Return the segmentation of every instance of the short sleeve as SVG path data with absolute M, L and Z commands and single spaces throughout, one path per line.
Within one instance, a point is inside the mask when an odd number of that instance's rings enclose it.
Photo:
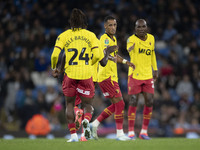
M 133 41 L 131 41 L 131 37 L 130 36 L 127 40 L 127 51 L 132 45 L 133 47 L 134 42 L 133 44 Z
M 60 48 L 63 49 L 65 41 L 64 38 L 63 34 L 61 34 L 57 37 L 56 41 L 55 46 Z

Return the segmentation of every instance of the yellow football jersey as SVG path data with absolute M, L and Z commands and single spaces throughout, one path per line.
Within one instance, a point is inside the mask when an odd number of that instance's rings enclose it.
M 110 60 L 108 60 L 107 65 L 104 67 L 103 67 L 99 65 L 98 78 L 98 82 L 102 82 L 104 80 L 109 78 L 110 76 L 111 78 L 111 80 L 114 81 L 118 82 L 117 68 L 117 64 L 114 62 Z M 100 49 L 103 51 L 107 46 L 110 46 L 117 45 L 117 41 L 115 36 L 114 39 L 114 40 L 110 38 L 108 34 L 106 34 L 106 33 L 102 35 L 100 39 L 100 43 L 101 47 Z M 115 56 L 117 52 L 116 50 L 115 52 L 114 52 L 109 55 L 114 56 Z
M 97 82 L 98 76 L 97 77 L 98 73 L 98 66 L 99 62 L 96 62 L 93 66 L 93 75 L 92 73 L 93 82 Z
M 97 82 L 98 76 L 98 65 L 100 65 L 99 62 L 100 61 L 104 58 L 104 53 L 101 49 L 100 40 L 99 42 L 99 59 L 93 66 L 93 75 L 92 73 L 93 82 Z
M 129 52 L 130 58 L 130 60 L 135 66 L 136 67 L 134 71 L 133 70 L 130 66 L 128 75 L 131 75 L 132 73 L 132 77 L 139 80 L 143 80 L 150 79 L 153 77 L 152 72 L 152 67 L 153 69 L 153 70 L 157 70 L 157 65 L 155 53 L 154 49 L 155 47 L 155 40 L 153 35 L 149 34 L 147 34 L 147 39 L 144 41 L 140 39 L 134 34 L 135 35 L 130 36 L 127 41 L 127 51 L 135 42 L 134 48 L 133 50 Z
M 64 49 L 66 57 L 65 64 L 65 72 L 68 76 L 69 78 L 82 80 L 84 79 L 88 79 L 92 76 L 93 72 L 92 60 L 91 57 L 93 53 L 93 59 L 101 59 L 99 53 L 99 41 L 94 33 L 91 32 L 85 29 L 77 29 L 74 31 L 70 29 L 69 29 L 59 35 L 56 41 L 55 47 L 51 57 L 51 64 L 53 70 L 56 66 L 58 57 L 61 50 Z

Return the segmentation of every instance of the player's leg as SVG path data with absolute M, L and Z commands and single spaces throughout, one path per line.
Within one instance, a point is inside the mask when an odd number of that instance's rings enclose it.
M 130 95 L 129 97 L 129 101 L 128 116 L 128 136 L 133 139 L 136 139 L 136 135 L 134 129 L 136 114 L 137 105 L 138 101 L 139 94 L 135 94 L 137 95 Z
M 94 110 L 92 104 L 92 102 L 93 98 L 91 98 L 81 97 L 82 101 L 82 103 L 84 110 L 84 119 L 82 120 L 82 124 L 84 132 L 84 135 L 86 139 L 87 139 L 91 138 L 91 134 L 90 127 L 89 123 L 92 117 L 93 112 Z
M 124 109 L 125 105 L 124 101 L 122 97 L 121 91 L 119 87 L 119 84 L 117 82 L 113 82 L 113 87 L 111 87 L 115 90 L 110 92 L 113 97 L 111 98 L 111 102 L 113 103 L 115 107 L 115 112 L 113 113 L 115 113 L 114 117 L 116 124 L 116 132 L 117 140 L 126 141 L 126 140 L 130 140 L 130 138 L 126 136 L 125 135 L 123 129 L 124 112 Z
M 95 124 L 95 123 L 99 124 L 97 126 L 104 120 L 114 113 L 115 109 L 114 104 L 111 104 L 111 105 L 104 109 L 103 111 L 97 118 L 93 123 Z
M 137 80 L 131 77 L 133 76 L 131 74 L 128 79 L 128 90 L 129 100 L 128 117 L 128 136 L 133 139 L 136 139 L 136 135 L 134 129 L 136 114 L 137 105 L 138 101 L 139 93 L 141 93 L 142 89 L 141 85 L 144 84 L 139 80 Z
M 97 132 L 98 128 L 98 127 L 102 121 L 109 117 L 110 116 L 115 112 L 115 105 L 113 104 L 112 103 L 109 107 L 105 108 L 103 112 L 91 123 L 91 127 L 92 133 L 93 138 L 97 140 L 98 138 Z M 116 92 L 115 91 L 114 87 L 113 89 L 113 84 L 111 82 L 111 78 L 107 79 L 99 83 L 99 87 L 100 87 L 102 92 L 105 97 L 105 98 L 109 98 L 113 97 L 112 93 Z
M 151 118 L 153 107 L 153 94 L 149 93 L 143 93 L 145 101 L 145 103 L 143 113 L 143 120 L 142 129 L 140 133 L 140 136 L 138 136 L 142 139 L 150 140 L 148 139 L 150 139 L 147 133 L 149 123 Z
M 91 127 L 92 133 L 93 138 L 97 140 L 98 138 L 97 132 L 98 128 L 98 127 L 103 120 L 104 120 L 114 113 L 115 109 L 115 105 L 113 104 L 111 104 L 111 105 L 104 109 L 101 114 L 96 118 L 98 119 L 96 119 L 91 123 Z
M 75 115 L 75 119 L 76 129 L 79 130 L 81 125 L 82 120 L 83 110 L 78 107 L 78 106 L 81 102 L 81 100 L 79 96 L 77 94 L 75 101 L 75 105 L 74 109 Z
M 150 80 L 146 80 L 146 83 L 143 88 L 143 94 L 145 102 L 143 113 L 143 122 L 142 129 L 140 133 L 140 134 L 139 138 L 148 140 L 150 139 L 147 132 L 148 130 L 148 126 L 151 118 L 153 107 L 153 103 L 154 89 L 154 85 L 151 83 L 154 81 Z
M 68 129 L 69 129 L 71 135 L 71 139 L 66 142 L 76 142 L 78 141 L 78 137 L 76 131 L 76 126 L 74 122 L 75 118 L 74 111 L 74 105 L 75 97 L 65 97 L 66 101 L 66 117 L 68 125 Z
M 77 107 L 77 105 L 81 104 L 81 100 L 79 96 L 77 94 L 76 97 L 74 111 L 76 116 L 75 119 L 76 129 L 79 130 L 81 126 L 82 121 L 84 118 L 83 110 L 82 107 L 80 108 Z M 81 136 L 80 141 L 87 141 L 87 140 L 84 135 L 84 131 L 82 127 L 82 132 Z
M 115 107 L 115 112 L 114 117 L 116 125 L 116 136 L 117 138 L 115 139 L 122 141 L 130 140 L 130 138 L 126 136 L 125 135 L 123 129 L 124 112 L 124 108 L 125 104 L 122 97 L 115 97 L 117 98 L 112 98 L 111 100 Z
M 92 78 L 85 80 L 80 80 L 78 84 L 77 91 L 81 99 L 84 112 L 84 118 L 82 122 L 84 133 L 84 134 L 87 140 L 88 139 L 92 136 L 91 135 L 90 127 L 89 123 L 92 117 L 93 112 L 94 110 L 92 104 L 93 99 L 95 92 L 94 84 L 92 80 Z
M 83 110 L 78 108 L 76 105 L 74 108 L 75 118 L 76 130 L 79 130 L 80 129 L 82 120 Z
M 85 137 L 83 127 L 82 128 L 81 138 L 80 141 L 87 141 L 87 139 Z M 82 121 L 84 118 L 84 113 L 82 116 Z
M 77 83 L 76 85 L 76 80 L 71 79 L 66 76 L 68 75 L 65 75 L 63 81 L 62 86 L 63 94 L 65 95 L 66 107 L 66 117 L 68 125 L 68 127 L 70 131 L 71 135 L 71 139 L 66 142 L 74 142 L 78 141 L 78 137 L 76 131 L 76 127 L 74 121 L 75 121 L 74 108 L 75 101 L 76 89 Z
M 103 93 L 103 94 L 106 98 L 110 98 L 112 103 L 110 106 L 105 109 L 104 110 L 98 117 L 91 125 L 92 132 L 92 136 L 96 139 L 98 139 L 97 132 L 98 125 L 99 125 L 101 121 L 102 121 L 114 113 L 115 113 L 115 119 L 116 123 L 117 133 L 118 140 L 128 140 L 129 138 L 124 135 L 123 128 L 123 120 L 124 102 L 122 96 L 121 91 L 117 82 L 111 81 L 111 78 L 109 78 L 99 83 L 99 85 Z

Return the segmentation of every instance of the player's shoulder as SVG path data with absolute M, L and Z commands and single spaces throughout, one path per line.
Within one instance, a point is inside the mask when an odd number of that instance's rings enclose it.
M 129 36 L 130 39 L 133 39 L 138 38 L 135 34 L 131 34 L 133 35 Z
M 104 39 L 109 37 L 108 36 L 105 32 L 104 34 L 100 36 L 100 39 Z
M 148 33 L 147 34 L 148 38 L 154 39 L 154 36 L 152 34 Z
M 129 42 L 133 40 L 135 41 L 137 38 L 134 33 L 133 35 L 132 33 L 132 35 L 128 37 L 127 42 Z
M 86 29 L 82 29 L 82 32 L 86 35 L 91 35 L 96 36 L 94 32 L 93 34 L 93 32 Z
M 110 40 L 110 38 L 105 32 L 102 36 L 101 34 L 100 41 L 105 41 L 105 44 L 108 44 Z M 116 37 L 114 36 L 115 41 L 116 39 Z
M 70 29 L 68 29 L 64 31 L 58 36 L 65 36 L 72 32 L 72 30 Z

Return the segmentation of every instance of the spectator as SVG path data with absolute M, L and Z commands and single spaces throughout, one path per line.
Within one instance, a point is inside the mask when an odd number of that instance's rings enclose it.
M 118 40 L 119 52 L 123 57 L 128 57 L 126 50 L 126 38 L 132 34 L 133 23 L 143 15 L 151 27 L 149 31 L 154 34 L 157 41 L 156 43 L 160 43 L 164 45 L 163 50 L 156 48 L 159 73 L 160 79 L 155 87 L 155 91 L 157 98 L 156 104 L 159 104 L 161 109 L 155 109 L 153 113 L 155 115 L 153 119 L 157 120 L 162 133 L 166 133 L 168 129 L 166 119 L 172 127 L 182 124 L 186 125 L 195 124 L 200 124 L 200 120 L 195 117 L 193 121 L 186 116 L 192 113 L 195 105 L 198 105 L 198 97 L 196 93 L 200 91 L 200 78 L 199 73 L 200 55 L 199 50 L 200 46 L 199 23 L 199 17 L 200 11 L 198 8 L 200 2 L 196 0 L 194 1 L 185 0 L 181 1 L 166 1 L 162 0 L 144 1 L 135 0 L 133 1 L 116 0 L 111 2 L 98 0 L 92 1 L 88 1 L 82 4 L 80 0 L 72 1 L 59 0 L 59 4 L 56 0 L 48 1 L 32 1 L 9 1 L 0 1 L 0 8 L 0 73 L 0 108 L 5 109 L 6 113 L 7 122 L 14 119 L 19 120 L 20 116 L 13 115 L 20 110 L 20 106 L 15 107 L 18 101 L 19 92 L 24 94 L 27 88 L 36 93 L 41 90 L 43 94 L 39 94 L 34 97 L 40 102 L 35 103 L 43 110 L 39 111 L 44 115 L 50 116 L 51 111 L 44 107 L 44 102 L 46 103 L 47 88 L 46 79 L 51 78 L 48 69 L 50 65 L 49 61 L 55 40 L 59 33 L 70 27 L 66 24 L 69 19 L 69 14 L 73 7 L 80 7 L 88 16 L 88 29 L 94 32 L 99 37 L 104 31 L 103 18 L 108 15 L 113 15 L 119 20 L 117 38 Z M 180 101 L 180 97 L 183 91 L 189 94 L 194 99 L 188 98 L 190 106 L 186 111 L 184 117 L 187 117 L 182 121 L 181 113 L 178 109 L 178 105 L 173 106 L 174 116 L 170 111 L 164 111 L 172 108 L 164 102 L 172 102 L 163 100 L 166 95 L 170 94 L 169 99 L 178 104 Z M 126 89 L 125 82 L 128 79 L 123 75 L 127 74 L 127 68 L 123 67 L 119 67 L 119 76 L 119 80 L 122 84 L 121 89 L 125 93 Z M 143 116 L 139 113 L 136 119 L 138 118 L 136 128 L 141 126 L 140 118 Z M 190 80 L 186 83 L 182 78 L 183 74 L 189 76 Z M 104 107 L 107 105 L 107 100 L 97 102 Z M 95 109 L 98 112 L 103 110 L 96 104 Z M 99 100 L 102 93 L 100 91 L 95 98 Z M 61 92 L 60 84 L 55 93 Z M 126 94 L 122 94 L 126 103 L 127 99 Z M 185 86 L 182 92 L 180 84 Z M 137 112 L 141 112 L 140 106 Z M 198 108 L 195 112 L 200 112 Z M 0 120 L 1 124 L 5 120 Z M 81 5 L 77 5 L 79 1 Z M 164 137 L 166 134 L 162 134 Z
M 181 97 L 186 94 L 188 97 L 188 98 L 192 98 L 193 96 L 193 94 L 194 90 L 193 92 L 193 86 L 188 75 L 184 75 L 182 79 L 182 80 L 179 81 L 177 85 L 176 90 L 177 94 Z

